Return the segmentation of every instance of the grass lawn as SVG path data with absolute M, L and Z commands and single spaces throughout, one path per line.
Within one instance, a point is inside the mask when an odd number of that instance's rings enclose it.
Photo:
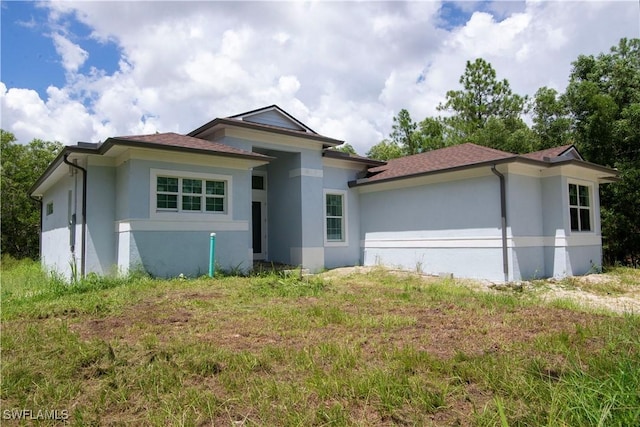
M 329 425 L 597 426 L 640 426 L 640 316 L 588 312 L 571 304 L 545 303 L 533 292 L 511 290 L 480 292 L 453 280 L 423 278 L 380 271 L 341 277 L 299 279 L 270 274 L 250 278 L 230 277 L 177 280 L 155 280 L 140 276 L 112 279 L 90 278 L 71 286 L 45 276 L 34 262 L 2 260 L 1 405 L 2 426 L 21 423 L 7 419 L 7 410 L 28 409 L 33 417 L 40 411 L 64 411 L 72 425 L 214 425 L 218 426 Z M 640 286 L 640 271 L 621 270 L 626 286 Z

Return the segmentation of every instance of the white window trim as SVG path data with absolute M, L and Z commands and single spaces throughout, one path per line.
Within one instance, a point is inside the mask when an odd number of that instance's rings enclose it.
M 595 234 L 595 230 L 596 226 L 595 221 L 595 201 L 594 186 L 593 182 L 576 180 L 574 179 L 568 179 L 566 186 L 567 202 L 566 204 L 567 210 L 568 228 L 569 234 Z M 589 190 L 589 211 L 590 231 L 573 230 L 571 227 L 571 214 L 570 210 L 572 206 L 570 203 L 569 185 L 573 185 L 587 187 Z M 579 196 L 579 188 L 578 190 L 578 198 Z
M 323 200 L 322 204 L 323 210 L 323 234 L 324 246 L 329 247 L 345 247 L 349 245 L 348 238 L 348 202 L 347 191 L 335 189 L 323 189 Z M 327 226 L 326 203 L 326 195 L 338 195 L 342 196 L 343 222 L 343 240 L 341 241 L 327 240 Z
M 52 201 L 48 201 L 50 202 L 46 203 L 45 212 L 46 212 L 46 216 L 49 216 L 53 214 L 54 212 L 54 202 Z M 50 208 L 52 209 L 49 209 Z
M 151 168 L 149 185 L 150 193 L 150 218 L 155 219 L 171 220 L 226 221 L 233 219 L 232 211 L 233 203 L 232 197 L 233 193 L 232 180 L 232 176 L 228 175 L 201 173 Z M 225 181 L 226 185 L 226 189 L 225 200 L 226 208 L 225 212 L 214 212 L 180 211 L 160 209 L 157 208 L 157 176 L 163 176 L 175 178 L 196 179 L 208 181 Z M 180 206 L 180 200 L 178 200 L 178 206 Z M 204 199 L 202 202 L 206 203 Z

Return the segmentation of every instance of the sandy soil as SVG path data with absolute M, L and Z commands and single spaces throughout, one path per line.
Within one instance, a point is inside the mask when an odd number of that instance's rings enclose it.
M 618 313 L 631 313 L 640 314 L 640 283 L 635 286 L 625 286 L 620 283 L 620 278 L 612 275 L 604 274 L 591 274 L 586 276 L 574 277 L 567 280 L 550 279 L 531 282 L 521 282 L 506 284 L 500 284 L 487 281 L 461 280 L 461 283 L 478 290 L 487 291 L 497 291 L 511 289 L 527 290 L 536 293 L 545 301 L 567 299 L 587 308 L 608 310 Z M 322 277 L 342 277 L 358 273 L 365 274 L 380 267 L 367 267 L 358 266 L 333 269 L 323 273 Z M 418 276 L 426 280 L 433 280 L 434 276 L 399 270 L 386 270 L 393 274 Z M 589 289 L 601 287 L 606 288 L 607 284 L 619 290 L 615 294 L 604 292 L 594 292 Z

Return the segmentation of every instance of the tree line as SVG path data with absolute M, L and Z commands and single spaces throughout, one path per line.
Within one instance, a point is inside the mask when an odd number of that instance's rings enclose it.
M 514 93 L 506 79 L 500 80 L 491 64 L 482 58 L 467 62 L 464 72 L 459 80 L 461 89 L 447 91 L 444 102 L 436 108 L 445 114 L 415 122 L 407 109 L 402 109 L 393 120 L 392 130 L 388 137 L 372 147 L 365 155 L 378 160 L 387 160 L 469 142 L 513 153 L 525 153 L 573 143 L 587 161 L 615 168 L 620 171 L 620 181 L 600 187 L 604 259 L 607 264 L 623 263 L 638 266 L 640 260 L 640 39 L 622 39 L 607 52 L 596 55 L 580 55 L 572 64 L 568 86 L 563 94 L 547 86 L 538 89 L 532 98 Z M 346 147 L 342 150 L 354 152 L 352 147 Z
M 388 138 L 373 146 L 366 154 L 373 159 L 386 160 L 468 142 L 516 153 L 523 153 L 573 143 L 587 161 L 617 168 L 620 173 L 620 181 L 600 187 L 603 244 L 605 263 L 639 264 L 640 254 L 640 39 L 622 39 L 607 53 L 579 57 L 573 62 L 568 85 L 563 94 L 544 86 L 531 98 L 514 93 L 506 79 L 499 80 L 491 64 L 481 58 L 467 62 L 464 73 L 460 78 L 461 89 L 447 91 L 445 101 L 436 108 L 446 114 L 415 122 L 408 111 L 403 108 L 393 120 L 392 130 Z M 14 135 L 1 130 L 1 252 L 18 258 L 38 256 L 40 205 L 26 194 L 30 187 L 62 149 L 62 144 L 35 139 L 26 145 L 18 144 Z M 347 143 L 341 150 L 356 153 Z M 531 127 L 523 118 L 531 116 Z

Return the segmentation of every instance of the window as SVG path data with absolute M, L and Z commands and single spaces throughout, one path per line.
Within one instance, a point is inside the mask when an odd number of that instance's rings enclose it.
M 46 214 L 47 216 L 53 214 L 53 202 L 48 202 L 46 206 Z
M 344 193 L 331 193 L 327 192 L 325 195 L 325 236 L 326 242 L 346 242 L 345 235 L 345 197 Z
M 264 180 L 264 176 L 260 175 L 252 175 L 252 189 L 257 190 L 263 190 L 265 189 Z
M 162 176 L 156 176 L 156 207 L 158 211 L 172 211 L 225 213 L 226 209 L 226 181 Z
M 591 212 L 590 191 L 590 187 L 576 184 L 569 184 L 569 204 L 571 228 L 572 231 L 591 231 Z

